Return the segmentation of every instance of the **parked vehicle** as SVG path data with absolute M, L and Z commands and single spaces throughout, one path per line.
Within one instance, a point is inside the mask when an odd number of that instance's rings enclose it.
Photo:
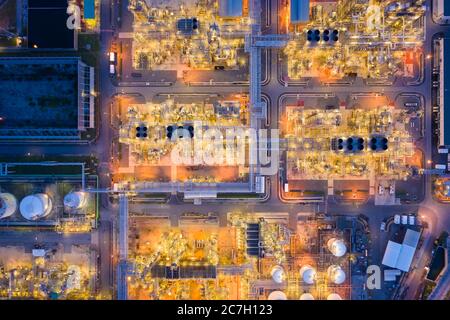
M 393 185 L 390 185 L 389 188 L 389 193 L 390 195 L 394 195 L 395 193 L 395 189 Z
M 407 225 L 408 223 L 408 215 L 402 215 L 401 218 L 401 224 L 403 225 Z

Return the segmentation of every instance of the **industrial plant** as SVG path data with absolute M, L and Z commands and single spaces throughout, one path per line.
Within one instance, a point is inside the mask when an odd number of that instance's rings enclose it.
M 353 300 L 450 300 L 449 234 L 450 230 L 450 119 L 449 115 L 450 1 L 431 0 L 0 0 L 0 300 L 147 300 L 153 313 L 160 300 L 171 300 L 163 314 L 199 319 L 221 313 L 205 305 L 219 302 L 227 315 L 242 316 L 251 304 L 251 317 L 277 317 L 292 304 L 303 314 L 303 306 L 329 304 L 333 312 Z
M 265 218 L 263 214 L 254 215 L 231 212 L 226 226 L 221 226 L 212 221 L 207 226 L 200 221 L 184 224 L 178 228 L 170 227 L 167 220 L 141 217 L 131 218 L 130 232 L 135 240 L 130 241 L 129 260 L 130 270 L 127 277 L 128 287 L 128 298 L 133 299 L 221 299 L 284 300 L 288 299 L 301 300 L 338 300 L 351 298 L 350 260 L 349 259 L 351 243 L 347 233 L 336 228 L 336 222 L 325 223 L 317 220 L 299 221 L 297 225 L 292 226 L 288 224 L 288 217 L 283 215 Z

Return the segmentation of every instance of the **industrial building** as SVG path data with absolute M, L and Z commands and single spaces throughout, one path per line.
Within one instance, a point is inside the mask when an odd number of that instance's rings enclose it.
M 440 23 L 444 23 L 447 24 L 450 20 L 450 5 L 449 1 L 445 0 L 433 0 L 433 13 L 436 21 Z
M 293 23 L 304 23 L 309 21 L 310 9 L 310 0 L 290 0 L 290 22 Z
M 29 0 L 28 3 L 28 48 L 37 49 L 63 49 L 72 50 L 77 49 L 77 42 L 76 29 L 71 29 L 67 28 L 67 21 L 68 17 L 67 12 L 68 0 L 55 0 L 51 1 L 41 0 Z
M 78 57 L 49 57 L 45 58 L 37 57 L 3 57 L 0 59 L 2 88 L 0 98 L 6 103 L 0 104 L 0 110 L 3 120 L 0 126 L 0 140 L 23 140 L 30 139 L 53 140 L 82 140 L 82 133 L 95 127 L 95 74 L 94 67 L 88 66 Z
M 439 108 L 439 114 L 440 118 L 439 123 L 439 145 L 440 149 L 444 150 L 448 150 L 448 147 L 450 147 L 450 71 L 447 60 L 450 55 L 450 39 L 441 39 L 438 41 L 439 53 L 439 93 L 437 97 Z
M 132 185 L 135 192 L 144 193 L 169 193 L 176 192 L 183 194 L 184 200 L 195 201 L 220 198 L 224 195 L 234 193 L 244 194 L 255 193 L 263 196 L 265 192 L 265 178 L 256 171 L 260 165 L 252 157 L 254 146 L 247 148 L 248 142 L 235 142 L 247 136 L 253 139 L 248 121 L 248 99 L 245 94 L 234 100 L 215 100 L 207 102 L 200 100 L 185 102 L 181 99 L 164 101 L 160 103 L 137 104 L 128 107 L 126 113 L 121 115 L 122 121 L 119 133 L 119 143 L 126 147 L 128 163 L 123 162 L 113 176 L 114 188 L 119 191 Z M 173 157 L 184 141 L 189 148 L 194 147 L 195 157 Z M 208 137 L 213 131 L 221 136 L 226 145 L 213 143 Z M 204 160 L 210 155 L 219 156 L 229 152 L 225 159 L 214 161 Z M 230 136 L 234 133 L 238 135 L 237 140 Z
M 409 272 L 420 237 L 420 232 L 415 231 L 411 229 L 407 229 L 403 239 L 402 243 L 395 242 L 390 240 L 387 245 L 385 253 L 383 257 L 382 264 L 386 266 L 406 272 Z
M 243 0 L 219 0 L 219 16 L 222 17 L 226 18 L 233 17 L 233 18 L 237 17 L 241 17 L 243 14 Z

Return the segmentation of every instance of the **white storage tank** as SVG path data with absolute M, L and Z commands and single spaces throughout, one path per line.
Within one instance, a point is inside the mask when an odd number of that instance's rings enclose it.
M 64 198 L 64 206 L 70 209 L 80 209 L 86 206 L 87 200 L 87 194 L 83 192 L 78 191 L 76 192 L 71 192 L 67 194 Z
M 328 295 L 327 300 L 342 300 L 341 296 L 339 294 L 335 293 L 330 293 L 332 294 Z
M 287 297 L 285 293 L 281 291 L 274 291 L 270 293 L 268 297 L 268 300 L 287 300 Z
M 305 265 L 301 267 L 300 271 L 300 275 L 304 282 L 308 284 L 313 284 L 316 278 L 316 270 L 312 267 L 309 265 Z
M 344 283 L 346 279 L 346 276 L 344 271 L 340 266 L 336 265 L 332 265 L 330 266 L 329 266 L 327 271 L 329 278 L 334 284 L 339 284 L 337 285 Z
M 341 257 L 346 253 L 347 249 L 345 244 L 343 240 L 341 239 L 336 238 L 332 238 L 328 240 L 327 244 L 328 248 L 333 255 L 337 257 Z
M 9 217 L 15 213 L 17 209 L 17 201 L 13 194 L 7 193 L 0 193 L 0 219 L 6 218 Z
M 271 273 L 272 278 L 275 283 L 280 284 L 284 281 L 285 275 L 284 270 L 282 266 L 277 265 L 272 268 Z
M 26 219 L 32 221 L 40 219 L 45 217 L 51 213 L 52 207 L 52 202 L 48 195 L 41 193 L 37 193 L 39 194 L 35 194 L 27 196 L 21 200 L 19 209 L 22 216 Z
M 304 293 L 300 296 L 300 300 L 315 300 L 314 296 L 310 293 Z

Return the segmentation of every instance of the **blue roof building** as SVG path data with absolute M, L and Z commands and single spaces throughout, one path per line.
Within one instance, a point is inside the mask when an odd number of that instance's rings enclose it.
M 308 0 L 290 0 L 290 22 L 293 23 L 298 23 L 307 22 L 309 21 L 310 5 L 310 1 Z
M 95 0 L 84 0 L 84 19 L 95 19 Z

